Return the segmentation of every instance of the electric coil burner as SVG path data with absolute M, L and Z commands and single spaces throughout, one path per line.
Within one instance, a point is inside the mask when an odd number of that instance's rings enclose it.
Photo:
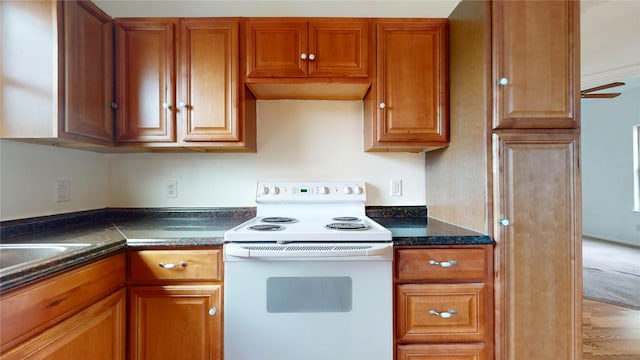
M 357 223 L 347 223 L 341 222 L 339 223 L 332 223 L 325 225 L 326 228 L 336 230 L 345 230 L 349 231 L 360 230 L 367 230 L 371 227 L 369 225 Z

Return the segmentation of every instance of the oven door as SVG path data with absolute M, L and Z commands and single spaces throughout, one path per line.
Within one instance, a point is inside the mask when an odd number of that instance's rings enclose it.
M 392 297 L 392 244 L 375 245 L 376 250 L 368 254 L 356 255 L 353 250 L 367 245 L 359 244 L 342 244 L 343 249 L 328 250 L 314 244 L 308 244 L 308 249 L 281 250 L 282 245 L 257 245 L 262 249 L 260 255 L 246 256 L 247 245 L 225 244 L 224 335 L 224 352 L 226 360 L 298 360 L 350 360 L 355 359 L 388 360 L 393 358 Z M 268 250 L 269 246 L 273 246 L 280 250 Z

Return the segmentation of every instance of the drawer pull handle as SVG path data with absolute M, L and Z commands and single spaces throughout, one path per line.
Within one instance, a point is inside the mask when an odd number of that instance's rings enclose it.
M 435 260 L 431 259 L 430 261 L 429 259 L 429 264 L 434 265 L 438 265 L 441 267 L 449 267 L 453 266 L 457 264 L 457 261 L 455 260 L 451 260 L 443 262 L 439 262 Z
M 186 267 L 187 265 L 187 263 L 185 262 L 181 262 L 177 264 L 167 263 L 169 264 L 161 262 L 160 264 L 159 262 L 159 266 L 165 269 L 173 269 L 179 267 Z
M 433 310 L 429 310 L 429 314 L 430 314 L 444 318 L 442 319 L 450 318 L 454 315 L 458 313 L 457 312 L 455 309 L 452 309 L 447 312 L 440 312 Z

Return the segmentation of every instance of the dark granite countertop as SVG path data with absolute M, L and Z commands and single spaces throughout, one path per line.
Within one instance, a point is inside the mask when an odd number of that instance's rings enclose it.
M 225 231 L 255 216 L 255 208 L 216 208 L 184 210 L 166 209 L 105 209 L 37 218 L 2 222 L 0 227 L 2 244 L 25 243 L 80 243 L 88 245 L 35 261 L 0 269 L 0 293 L 52 274 L 122 250 L 126 248 L 216 246 L 222 245 Z M 476 245 L 493 245 L 493 240 L 488 236 L 426 216 L 426 207 L 404 207 L 398 208 L 372 207 L 367 209 L 367 215 L 392 231 L 394 246 Z
M 86 223 L 76 226 L 20 235 L 8 238 L 2 237 L 2 245 L 16 244 L 32 246 L 35 244 L 58 245 L 71 244 L 84 244 L 80 246 L 75 246 L 57 254 L 34 258 L 29 261 L 22 262 L 11 266 L 5 266 L 15 256 L 21 256 L 19 254 L 4 252 L 0 272 L 0 293 L 59 272 L 93 260 L 119 252 L 126 248 L 126 239 L 110 221 L 99 221 L 94 223 Z

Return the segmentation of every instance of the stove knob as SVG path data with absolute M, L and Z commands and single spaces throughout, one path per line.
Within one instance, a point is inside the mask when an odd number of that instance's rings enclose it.
M 351 187 L 347 186 L 343 188 L 343 193 L 346 194 L 351 194 L 353 190 L 352 189 Z
M 322 194 L 329 194 L 329 188 L 326 186 L 321 186 L 319 189 L 319 193 Z
M 354 193 L 357 194 L 363 194 L 363 188 L 359 186 L 355 186 L 354 189 Z
M 269 193 L 269 187 L 265 186 L 263 188 L 262 186 L 261 193 L 261 194 L 265 195 Z
M 273 186 L 269 191 L 274 195 L 280 194 L 279 193 L 280 191 L 279 187 L 275 186 Z

